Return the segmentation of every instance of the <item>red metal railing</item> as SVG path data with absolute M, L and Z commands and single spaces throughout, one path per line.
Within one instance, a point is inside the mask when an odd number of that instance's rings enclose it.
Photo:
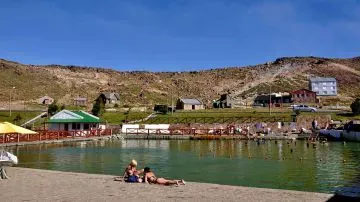
M 41 130 L 35 131 L 38 133 L 36 134 L 0 134 L 0 144 L 3 143 L 15 143 L 26 142 L 43 141 L 52 140 L 73 139 L 77 139 L 93 137 L 99 137 L 103 136 L 112 135 L 112 129 L 100 129 L 96 130 L 90 130 L 68 131 L 59 131 Z
M 137 135 L 188 135 L 237 135 L 247 135 L 247 131 L 237 132 L 234 128 L 220 129 L 193 129 L 189 128 L 185 129 L 147 129 L 131 128 L 127 128 L 126 131 L 126 135 L 130 134 Z

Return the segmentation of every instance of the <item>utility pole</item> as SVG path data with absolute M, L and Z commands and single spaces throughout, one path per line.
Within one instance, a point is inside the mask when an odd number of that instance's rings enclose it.
M 10 96 L 9 105 L 9 117 L 11 117 L 11 91 L 12 91 L 10 88 L 10 94 L 9 98 Z
M 171 115 L 173 115 L 173 109 L 174 111 L 173 104 L 173 93 L 171 93 Z
M 12 90 L 16 88 L 14 87 L 13 86 L 10 90 L 10 94 L 9 107 L 9 115 L 11 118 L 12 113 L 11 108 L 12 97 L 11 99 L 12 94 Z

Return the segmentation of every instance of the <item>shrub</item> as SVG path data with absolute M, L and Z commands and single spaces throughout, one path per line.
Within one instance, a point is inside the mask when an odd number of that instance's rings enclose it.
M 116 102 L 114 105 L 115 108 L 118 108 L 119 106 Z
M 15 122 L 17 122 L 21 120 L 22 118 L 20 114 L 17 114 L 15 118 L 12 120 Z
M 56 103 L 55 100 L 53 103 L 48 106 L 48 112 L 50 115 L 54 115 L 58 110 L 59 108 Z
M 353 114 L 358 115 L 360 114 L 360 98 L 357 98 L 350 106 L 352 110 Z
M 158 111 L 163 114 L 166 115 L 168 112 L 168 108 L 166 107 L 167 108 L 163 107 L 158 110 Z
M 104 104 L 103 99 L 99 98 L 98 98 L 93 105 L 92 112 L 93 115 L 98 116 L 102 115 L 104 113 L 105 109 L 105 102 Z

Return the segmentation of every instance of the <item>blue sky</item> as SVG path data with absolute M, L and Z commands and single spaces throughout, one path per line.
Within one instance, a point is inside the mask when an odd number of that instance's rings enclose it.
M 0 6 L 0 58 L 17 61 L 28 64 L 51 64 L 74 65 L 104 67 L 122 70 L 171 71 L 197 70 L 220 67 L 250 65 L 271 61 L 278 57 L 289 56 L 351 57 L 360 56 L 360 0 L 354 0 L 100 0 L 2 0 Z

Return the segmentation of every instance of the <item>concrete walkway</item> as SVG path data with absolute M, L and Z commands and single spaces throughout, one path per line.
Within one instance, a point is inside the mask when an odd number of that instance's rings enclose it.
M 333 195 L 328 194 L 281 190 L 222 185 L 190 182 L 183 186 L 166 186 L 142 184 L 133 184 L 116 181 L 113 180 L 115 176 L 92 174 L 76 173 L 53 171 L 12 167 L 7 169 L 10 179 L 0 181 L 1 201 L 61 201 L 65 202 L 80 201 L 180 201 L 244 201 L 248 202 L 255 201 L 257 202 L 264 201 L 326 201 Z

